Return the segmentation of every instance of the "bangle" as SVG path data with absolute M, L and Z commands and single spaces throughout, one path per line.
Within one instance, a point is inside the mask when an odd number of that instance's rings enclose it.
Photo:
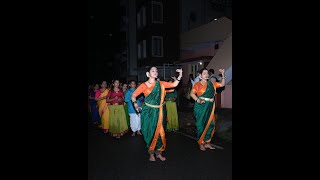
M 225 79 L 225 77 L 222 77 L 222 79 Z
M 197 102 L 197 100 L 200 98 L 198 98 L 194 101 Z
M 133 104 L 138 102 L 136 101 L 132 102 Z

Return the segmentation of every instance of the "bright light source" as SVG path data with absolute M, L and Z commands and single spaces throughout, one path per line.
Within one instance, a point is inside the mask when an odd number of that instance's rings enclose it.
M 213 20 L 217 20 L 217 18 L 216 18 Z
M 200 65 L 202 65 L 202 62 L 200 62 Z

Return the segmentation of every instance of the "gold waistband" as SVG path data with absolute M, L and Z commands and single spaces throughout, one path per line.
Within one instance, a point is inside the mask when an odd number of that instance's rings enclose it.
M 165 104 L 165 102 L 161 105 L 155 105 L 149 104 L 145 102 L 146 105 L 150 107 L 157 108 L 159 108 Z
M 206 101 L 213 102 L 214 100 L 214 98 L 208 98 L 200 97 L 198 98 L 202 99 Z

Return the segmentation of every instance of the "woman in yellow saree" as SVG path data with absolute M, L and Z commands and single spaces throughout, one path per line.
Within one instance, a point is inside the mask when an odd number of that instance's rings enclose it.
M 204 151 L 208 148 L 211 149 L 215 149 L 210 143 L 215 131 L 215 126 L 216 122 L 214 114 L 215 108 L 215 104 L 214 97 L 216 93 L 216 88 L 223 87 L 225 84 L 225 78 L 224 69 L 218 69 L 222 74 L 222 83 L 208 81 L 209 77 L 208 69 L 203 68 L 200 72 L 201 74 L 200 76 L 201 80 L 194 85 L 189 95 L 195 100 L 194 110 L 194 114 L 196 121 L 197 141 L 199 145 L 200 150 Z
M 108 133 L 109 129 L 109 110 L 108 105 L 106 100 L 109 90 L 106 88 L 107 86 L 106 80 L 101 83 L 101 87 L 100 89 L 96 91 L 95 99 L 97 102 L 99 110 L 99 114 L 101 118 L 101 128 L 102 128 L 104 133 Z
M 141 111 L 141 130 L 145 141 L 147 145 L 149 156 L 150 154 L 149 161 L 155 161 L 154 153 L 161 161 L 166 161 L 166 158 L 162 156 L 162 152 L 165 150 L 166 146 L 165 132 L 166 122 L 166 109 L 164 101 L 166 92 L 165 93 L 165 88 L 171 88 L 176 87 L 181 79 L 182 75 L 182 69 L 178 69 L 175 71 L 179 72 L 179 76 L 173 83 L 162 81 L 157 81 L 158 72 L 156 67 L 149 67 L 146 73 L 148 80 L 140 85 L 133 93 L 131 97 L 132 102 L 137 112 Z M 141 109 L 139 109 L 136 99 L 139 94 L 143 93 L 145 97 L 144 102 Z

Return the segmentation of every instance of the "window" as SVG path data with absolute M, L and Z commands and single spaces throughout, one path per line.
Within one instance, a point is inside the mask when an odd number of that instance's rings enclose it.
M 160 2 L 152 1 L 152 22 L 155 23 L 163 23 L 163 6 L 162 2 Z
M 163 37 L 159 36 L 152 36 L 152 56 L 155 57 L 163 57 Z
M 142 40 L 144 41 L 140 41 L 138 44 L 138 59 L 142 59 L 147 57 L 146 54 L 146 40 Z
M 146 25 L 146 10 L 144 6 L 142 7 L 141 8 L 137 14 L 137 26 L 138 28 L 145 27 Z
M 197 73 L 198 69 L 199 71 L 199 65 L 197 62 L 196 64 L 192 64 L 191 67 L 191 74 L 193 74 L 194 80 L 196 78 L 198 74 Z

